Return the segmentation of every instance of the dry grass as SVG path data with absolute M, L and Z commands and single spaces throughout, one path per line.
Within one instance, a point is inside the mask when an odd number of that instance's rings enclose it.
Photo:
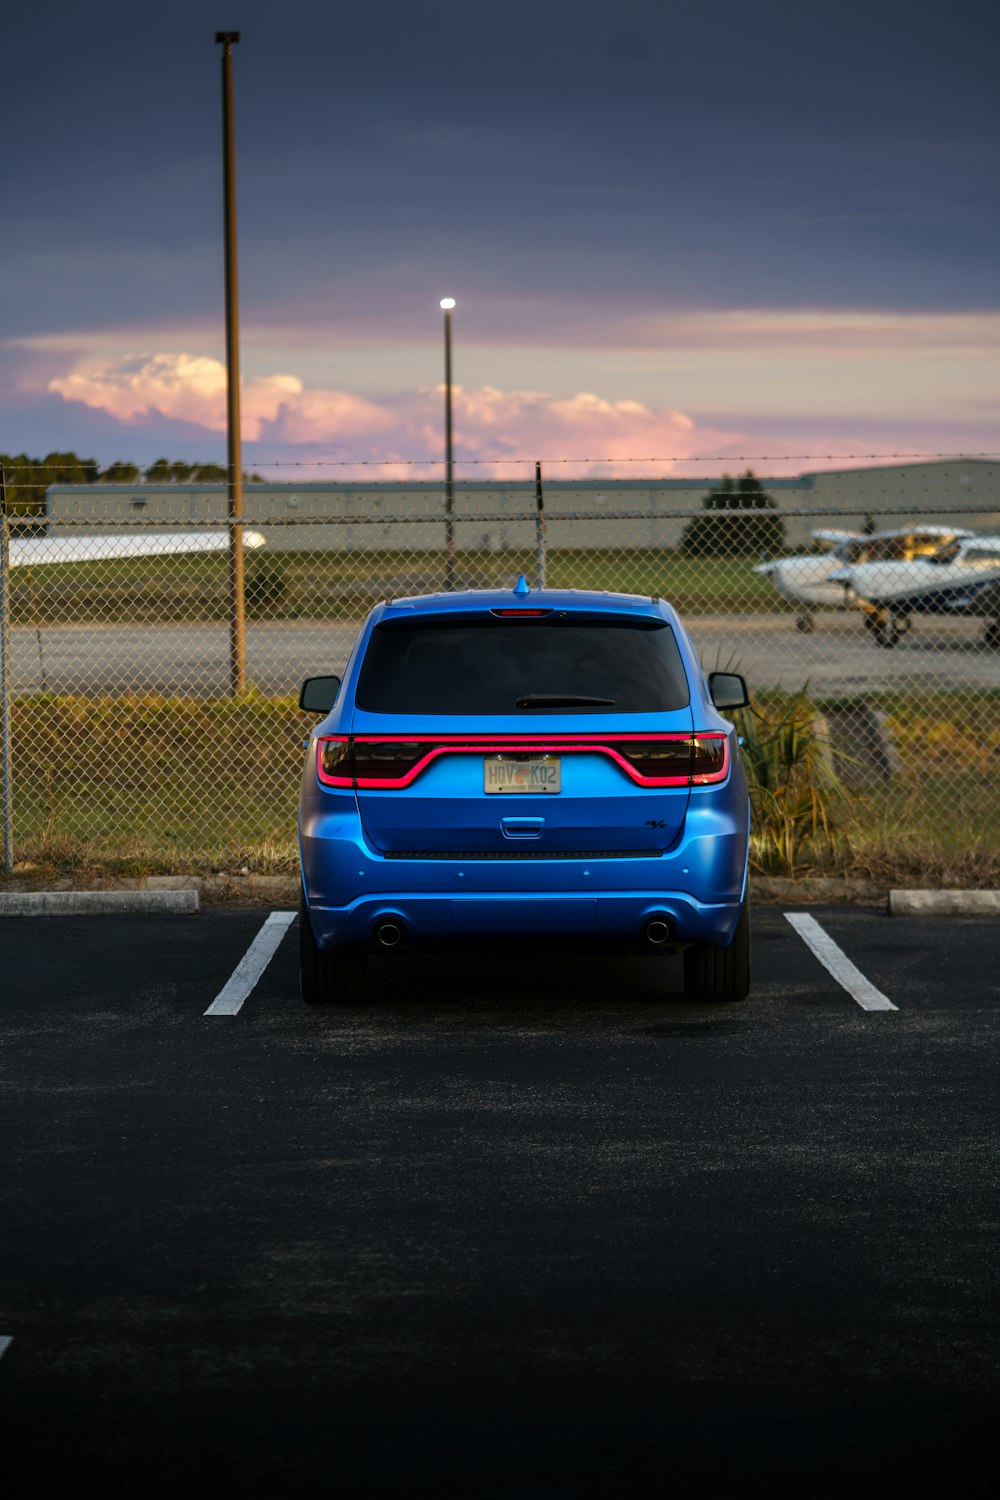
M 853 790 L 836 774 L 838 769 L 850 780 L 851 756 L 834 752 L 826 737 L 821 704 L 812 701 L 807 689 L 793 695 L 776 691 L 762 696 L 740 721 L 753 808 L 751 863 L 756 873 L 772 875 L 849 875 L 869 878 L 881 885 L 1000 888 L 1000 702 L 995 695 L 965 692 L 882 695 L 864 704 L 881 710 L 899 768 L 885 785 L 862 791 Z
M 303 755 L 302 738 L 310 723 L 291 699 L 253 695 L 241 704 L 146 696 L 131 698 L 36 698 L 17 701 L 15 712 L 15 855 L 21 874 L 39 882 L 66 877 L 82 884 L 160 874 L 293 874 L 297 869 L 295 810 Z M 814 727 L 815 707 L 805 696 L 776 695 L 758 707 L 748 751 L 756 793 L 752 865 L 761 874 L 863 875 L 883 885 L 1000 887 L 1000 702 L 988 694 L 934 694 L 886 699 L 881 703 L 899 755 L 900 771 L 887 788 L 852 793 L 830 774 L 829 755 Z

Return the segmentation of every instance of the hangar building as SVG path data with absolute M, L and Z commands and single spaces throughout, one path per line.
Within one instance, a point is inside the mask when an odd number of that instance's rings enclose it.
M 904 525 L 910 520 L 950 523 L 983 532 L 1000 531 L 1000 461 L 952 458 L 937 461 L 818 471 L 774 479 L 758 476 L 785 519 L 787 541 L 792 547 L 807 544 L 813 528 L 861 529 L 867 523 L 881 530 Z M 265 535 L 272 551 L 332 550 L 350 551 L 438 549 L 444 545 L 444 489 L 438 480 L 409 483 L 249 483 L 244 486 L 244 520 Z M 544 497 L 548 545 L 553 548 L 670 548 L 678 546 L 685 522 L 701 510 L 704 497 L 723 481 L 708 478 L 545 480 Z M 47 490 L 46 509 L 50 531 L 70 521 L 77 536 L 92 522 L 146 521 L 168 525 L 226 520 L 226 485 L 138 484 L 53 485 Z M 456 545 L 497 551 L 533 544 L 535 508 L 533 477 L 520 484 L 491 480 L 455 484 Z

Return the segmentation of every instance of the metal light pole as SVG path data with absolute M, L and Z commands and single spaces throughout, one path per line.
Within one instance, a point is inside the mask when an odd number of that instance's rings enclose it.
M 230 526 L 229 583 L 230 687 L 232 697 L 243 697 L 246 690 L 245 592 L 242 519 L 243 510 L 241 443 L 235 167 L 232 74 L 232 46 L 240 41 L 240 32 L 217 32 L 214 39 L 222 48 L 223 175 L 224 183 L 226 356 L 227 366 L 227 444 L 228 514 Z
M 445 591 L 453 591 L 455 586 L 455 547 L 454 522 L 452 383 L 452 342 L 451 313 L 455 306 L 455 298 L 444 298 L 439 302 L 444 313 L 445 385 L 445 439 L 446 461 L 445 504 L 446 523 L 445 528 Z
M 11 757 L 11 725 L 12 669 L 10 650 L 9 528 L 5 476 L 0 466 L 0 802 L 2 806 L 2 867 L 5 874 L 13 870 L 13 799 Z

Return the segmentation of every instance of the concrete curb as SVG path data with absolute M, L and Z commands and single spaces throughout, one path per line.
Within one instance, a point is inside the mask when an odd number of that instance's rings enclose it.
M 146 914 L 171 915 L 192 914 L 199 910 L 199 894 L 197 890 L 99 890 L 89 891 L 0 892 L 0 916 L 52 916 Z
M 158 901 L 165 894 L 189 893 L 195 895 L 196 906 L 165 907 L 160 903 L 157 910 L 194 910 L 209 906 L 294 907 L 298 904 L 300 885 L 299 876 L 231 875 L 171 875 L 112 880 L 76 891 L 71 878 L 61 876 L 43 890 L 32 886 L 30 875 L 16 874 L 9 883 L 0 877 L 0 903 L 14 897 L 35 897 L 43 895 L 123 895 L 156 896 Z
M 898 889 L 889 891 L 888 906 L 889 914 L 895 916 L 938 916 L 945 915 L 968 916 L 1000 916 L 1000 890 L 936 890 Z
M 876 903 L 885 901 L 887 893 L 886 887 L 866 878 L 853 876 L 805 877 L 766 876 L 751 874 L 749 884 L 750 897 L 753 904 L 800 904 Z
M 298 875 L 285 875 L 267 876 L 263 875 L 229 876 L 203 876 L 200 881 L 200 891 L 205 904 L 226 904 L 267 905 L 272 907 L 297 906 L 302 884 Z
M 149 876 L 140 884 L 123 889 L 24 891 L 0 891 L 0 916 L 80 915 L 91 914 L 192 914 L 205 905 L 294 906 L 298 901 L 299 879 L 295 876 Z M 753 904 L 882 903 L 888 895 L 888 913 L 896 916 L 939 915 L 1000 916 L 1000 890 L 887 890 L 875 882 L 857 877 L 818 877 L 802 878 L 751 876 L 750 893 Z

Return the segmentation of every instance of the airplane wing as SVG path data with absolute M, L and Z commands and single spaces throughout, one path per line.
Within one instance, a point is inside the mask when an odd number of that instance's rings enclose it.
M 860 541 L 865 539 L 865 534 L 838 530 L 829 530 L 821 529 L 811 531 L 810 535 L 817 540 L 832 547 L 844 541 Z
M 77 537 L 67 535 L 14 539 L 10 543 L 10 567 L 30 567 L 43 565 L 221 552 L 229 550 L 229 531 L 176 532 L 145 535 L 137 530 L 132 533 Z M 244 528 L 243 539 L 245 548 L 255 549 L 265 545 L 265 538 L 258 532 Z

